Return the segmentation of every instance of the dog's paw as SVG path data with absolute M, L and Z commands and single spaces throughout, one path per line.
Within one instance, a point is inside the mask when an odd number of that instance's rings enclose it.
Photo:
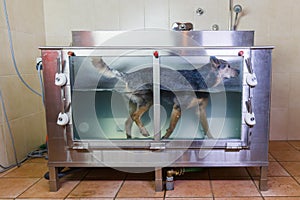
M 162 139 L 168 139 L 169 137 L 167 134 L 163 136 Z
M 214 137 L 210 134 L 205 134 L 204 137 L 204 139 L 214 139 Z
M 143 127 L 140 129 L 140 133 L 145 137 L 149 137 L 150 135 L 148 131 L 147 131 L 145 127 Z
M 126 133 L 127 139 L 132 139 L 132 136 L 130 134 Z

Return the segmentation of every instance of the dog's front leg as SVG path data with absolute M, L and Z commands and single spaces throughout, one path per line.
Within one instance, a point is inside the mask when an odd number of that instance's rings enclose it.
M 129 114 L 130 114 L 125 123 L 125 128 L 127 139 L 131 139 L 132 138 L 131 133 L 132 126 L 133 122 L 132 116 L 133 114 L 137 109 L 137 104 L 131 101 L 129 101 Z
M 170 137 L 170 136 L 174 130 L 179 119 L 180 119 L 181 115 L 181 111 L 180 106 L 175 104 L 173 107 L 172 111 L 171 116 L 169 127 L 166 132 L 166 133 L 162 138 L 162 139 L 166 139 Z
M 213 138 L 212 134 L 210 132 L 209 126 L 208 124 L 206 112 L 206 108 L 208 103 L 208 98 L 203 98 L 205 99 L 199 99 L 199 114 L 200 122 L 204 131 L 204 132 L 207 136 L 209 138 Z

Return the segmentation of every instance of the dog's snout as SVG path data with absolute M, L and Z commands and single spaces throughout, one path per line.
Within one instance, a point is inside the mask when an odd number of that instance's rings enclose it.
M 235 69 L 236 74 L 239 75 L 240 74 L 240 70 L 239 69 Z

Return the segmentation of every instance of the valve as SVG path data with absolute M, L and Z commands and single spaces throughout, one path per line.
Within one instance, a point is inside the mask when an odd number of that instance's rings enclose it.
M 69 115 L 68 117 L 67 113 L 62 113 L 61 111 L 58 115 L 57 122 L 58 125 L 63 126 L 69 123 Z
M 246 81 L 249 86 L 254 87 L 258 84 L 257 79 L 255 73 L 251 73 L 253 74 L 248 74 L 246 78 Z
M 255 87 L 258 83 L 257 79 L 252 67 L 250 58 L 249 58 L 245 60 L 248 70 L 250 74 L 247 75 L 246 80 L 247 84 L 251 87 Z
M 244 119 L 247 125 L 250 126 L 254 126 L 256 123 L 256 121 L 254 113 L 252 109 L 252 105 L 251 98 L 249 98 L 248 101 L 246 101 L 247 112 Z
M 60 86 L 64 86 L 67 82 L 67 76 L 63 73 L 56 73 L 55 76 L 55 85 Z

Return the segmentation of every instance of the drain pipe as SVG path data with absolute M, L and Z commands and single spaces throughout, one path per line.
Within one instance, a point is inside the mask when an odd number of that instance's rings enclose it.
M 166 190 L 174 190 L 174 176 L 180 176 L 187 172 L 198 172 L 202 171 L 202 168 L 179 168 L 174 170 L 172 169 L 167 171 L 166 182 Z
M 234 0 L 229 0 L 229 25 L 228 30 L 231 31 L 233 27 L 232 23 L 233 19 L 232 13 L 233 1 Z

